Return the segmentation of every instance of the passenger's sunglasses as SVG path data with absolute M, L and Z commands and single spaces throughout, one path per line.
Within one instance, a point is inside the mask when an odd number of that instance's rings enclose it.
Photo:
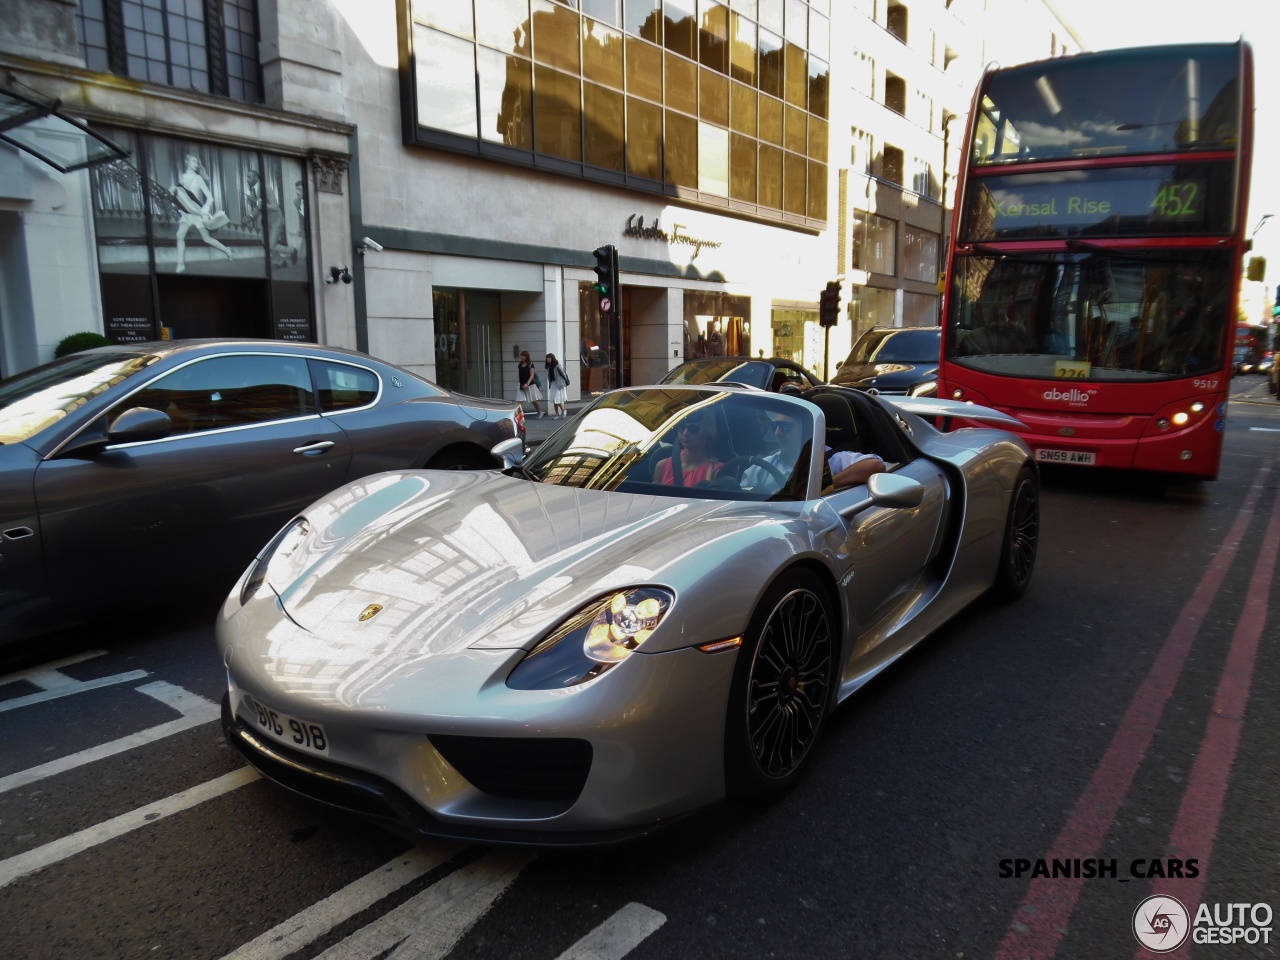
M 788 434 L 794 431 L 797 425 L 791 421 L 779 420 L 771 421 L 771 427 L 773 430 L 783 434 Z
M 698 422 L 686 422 L 681 425 L 681 432 L 691 435 L 697 435 L 701 432 L 703 425 Z

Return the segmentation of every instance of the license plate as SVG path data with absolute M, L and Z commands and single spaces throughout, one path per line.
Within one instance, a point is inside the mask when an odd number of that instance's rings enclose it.
M 1036 461 L 1046 463 L 1057 463 L 1075 465 L 1084 465 L 1091 466 L 1096 465 L 1096 453 L 1089 451 L 1046 449 L 1036 449 Z
M 266 705 L 246 694 L 242 699 L 242 705 L 252 727 L 283 744 L 305 752 L 328 757 L 329 743 L 326 732 L 321 724 L 296 718 Z

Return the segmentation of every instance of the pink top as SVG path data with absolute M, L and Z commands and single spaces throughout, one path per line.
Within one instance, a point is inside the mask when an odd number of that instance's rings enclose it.
M 709 460 L 696 467 L 682 469 L 683 486 L 688 487 L 693 486 L 708 479 L 708 473 L 713 467 L 717 470 L 723 465 L 721 461 Z M 672 462 L 668 457 L 659 466 L 655 482 L 667 485 L 674 485 L 674 474 Z

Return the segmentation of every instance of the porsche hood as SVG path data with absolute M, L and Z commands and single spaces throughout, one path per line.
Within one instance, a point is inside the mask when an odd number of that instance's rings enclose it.
M 631 495 L 528 482 L 493 473 L 425 472 L 379 475 L 345 486 L 307 511 L 308 538 L 289 560 L 289 575 L 271 578 L 286 616 L 316 638 L 343 646 L 357 644 L 365 656 L 392 651 L 411 656 L 452 653 L 468 648 L 530 649 L 546 630 L 593 599 L 623 586 L 667 583 L 671 565 L 718 538 L 762 520 L 761 505 Z M 721 514 L 723 523 L 697 523 L 713 514 Z

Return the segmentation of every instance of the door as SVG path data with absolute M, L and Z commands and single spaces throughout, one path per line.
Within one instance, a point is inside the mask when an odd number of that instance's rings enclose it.
M 293 355 L 222 355 L 200 360 L 164 374 L 103 414 L 108 423 L 126 409 L 140 405 L 166 411 L 173 421 L 173 433 L 163 439 L 110 446 L 90 458 L 69 456 L 43 462 L 36 471 L 35 492 L 40 508 L 53 593 L 83 602 L 103 599 L 119 590 L 136 590 L 142 601 L 194 588 L 225 590 L 278 529 L 305 506 L 344 482 L 353 452 L 344 431 L 314 412 L 314 395 L 306 360 Z
M 35 625 L 39 615 L 47 615 L 48 594 L 39 523 L 32 481 L 40 457 L 35 451 L 23 443 L 0 444 L 0 644 L 25 637 Z
M 481 397 L 501 397 L 503 393 L 500 377 L 501 315 L 500 298 L 499 294 L 467 290 L 460 292 L 464 309 L 466 354 L 465 377 L 465 393 Z M 540 364 L 535 356 L 535 366 Z

